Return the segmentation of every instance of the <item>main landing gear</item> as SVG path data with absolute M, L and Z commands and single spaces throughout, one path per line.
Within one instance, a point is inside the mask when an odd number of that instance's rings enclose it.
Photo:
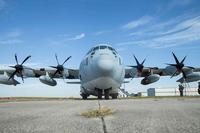
M 82 95 L 81 93 L 82 99 L 86 100 L 88 97 L 88 95 L 82 93 Z
M 104 92 L 100 89 L 98 89 L 97 92 L 98 94 L 97 95 L 98 99 L 102 99 L 102 92 Z
M 104 98 L 107 100 L 109 100 L 109 95 L 110 97 L 111 95 L 112 99 L 117 99 L 118 93 L 114 94 L 110 94 L 110 90 L 111 88 L 107 89 L 105 89 L 104 92 Z M 97 93 L 99 93 L 97 95 L 98 99 L 102 99 L 103 94 L 103 90 L 101 89 L 97 89 Z

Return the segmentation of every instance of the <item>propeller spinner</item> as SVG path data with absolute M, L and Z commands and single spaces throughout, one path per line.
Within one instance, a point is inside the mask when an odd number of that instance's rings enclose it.
M 56 69 L 57 69 L 53 75 L 52 74 L 52 78 L 55 77 L 55 76 L 57 73 L 62 74 L 62 73 L 64 70 L 64 66 L 63 65 L 72 57 L 70 56 L 66 59 L 65 60 L 61 65 L 58 60 L 57 54 L 55 54 L 55 57 L 57 62 L 57 66 L 49 66 Z
M 23 65 L 31 56 L 30 55 L 25 58 L 21 64 L 18 63 L 18 59 L 16 53 L 15 56 L 15 60 L 17 64 L 14 66 L 9 66 L 16 69 L 15 70 L 10 76 L 8 80 L 9 80 L 14 77 L 15 74 L 19 74 L 23 82 L 24 82 L 23 73 L 22 72 L 24 69 Z

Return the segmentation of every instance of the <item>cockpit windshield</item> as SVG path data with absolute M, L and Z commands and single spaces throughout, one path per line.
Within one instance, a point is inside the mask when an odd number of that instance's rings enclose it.
M 109 50 L 115 53 L 117 53 L 115 49 L 109 46 L 103 45 L 99 45 L 101 46 L 95 46 L 97 47 L 92 48 L 88 51 L 87 55 L 91 53 L 93 53 L 98 50 L 108 49 Z

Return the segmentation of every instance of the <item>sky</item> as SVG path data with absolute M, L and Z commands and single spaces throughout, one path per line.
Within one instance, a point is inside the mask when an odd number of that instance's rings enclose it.
M 15 64 L 14 55 L 16 52 L 21 62 L 27 55 L 32 55 L 31 59 L 24 64 L 33 67 L 46 67 L 52 65 L 56 65 L 56 61 L 54 56 L 56 52 L 61 63 L 70 55 L 73 57 L 64 65 L 68 68 L 79 68 L 80 63 L 86 53 L 91 47 L 101 43 L 107 43 L 115 48 L 123 58 L 124 65 L 136 65 L 132 55 L 135 54 L 140 61 L 146 58 L 145 66 L 156 66 L 162 68 L 166 67 L 166 63 L 175 63 L 171 53 L 174 52 L 180 60 L 186 55 L 187 57 L 185 64 L 190 66 L 199 67 L 200 47 L 200 0 L 116 0 L 55 0 L 0 0 L 0 65 Z M 64 83 L 62 79 L 58 80 L 58 85 L 55 87 L 50 87 L 41 83 L 38 79 L 26 79 L 25 82 L 15 87 L 0 84 L 0 97 L 5 96 L 63 96 L 79 96 L 80 92 L 80 85 L 71 85 Z M 162 77 L 159 81 L 150 85 L 144 86 L 140 84 L 141 79 L 134 79 L 128 84 L 126 84 L 126 88 L 130 93 L 134 92 L 143 91 L 151 87 L 157 87 L 161 88 L 172 87 L 177 87 L 176 80 L 181 77 L 169 78 L 171 77 Z M 198 83 L 193 83 L 190 85 L 196 87 Z M 22 79 L 16 78 L 20 83 Z

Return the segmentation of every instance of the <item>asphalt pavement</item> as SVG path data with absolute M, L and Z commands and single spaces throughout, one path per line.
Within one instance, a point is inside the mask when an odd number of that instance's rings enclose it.
M 34 101 L 10 102 L 0 103 L 0 133 L 134 133 L 195 133 L 200 133 L 200 98 L 160 98 L 152 98 L 148 99 L 135 99 L 113 100 L 101 100 L 100 103 L 101 107 L 106 107 L 111 109 L 115 111 L 114 115 L 106 116 L 103 119 L 99 118 L 86 118 L 80 115 L 81 113 L 91 109 L 98 109 L 99 107 L 98 100 L 68 100 Z

